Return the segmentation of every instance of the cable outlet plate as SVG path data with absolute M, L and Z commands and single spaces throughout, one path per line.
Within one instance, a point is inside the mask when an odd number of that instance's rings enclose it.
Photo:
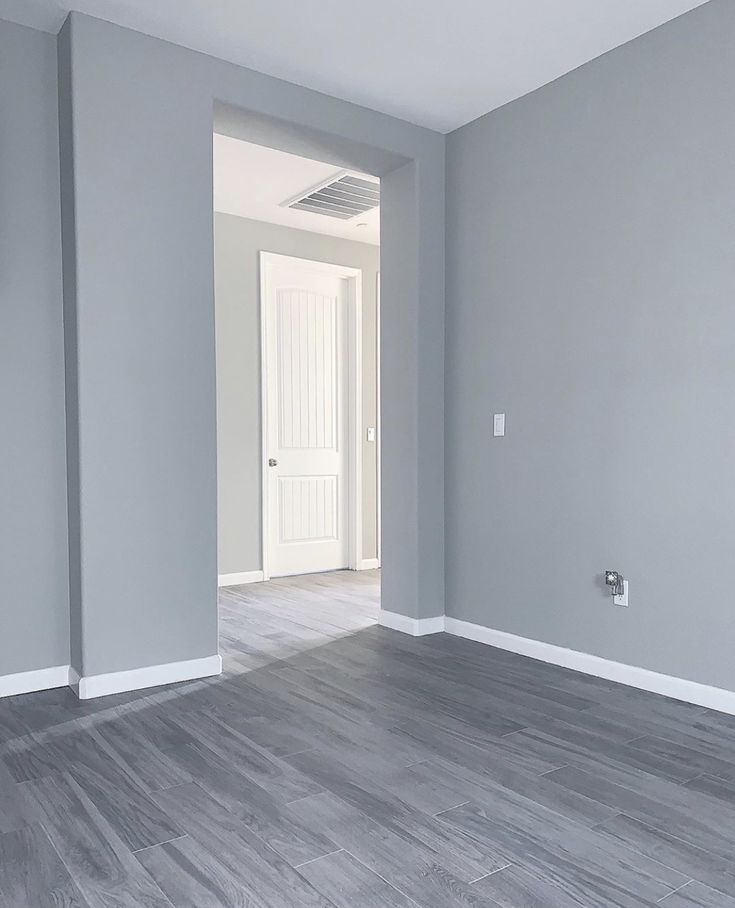
M 627 607 L 629 606 L 628 597 L 628 580 L 623 580 L 624 591 L 622 595 L 613 595 L 613 602 L 616 606 Z

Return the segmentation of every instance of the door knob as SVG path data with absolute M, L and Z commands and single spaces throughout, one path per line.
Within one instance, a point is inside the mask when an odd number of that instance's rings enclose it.
M 269 467 L 273 467 L 277 466 L 277 460 L 274 458 L 269 458 L 268 463 Z

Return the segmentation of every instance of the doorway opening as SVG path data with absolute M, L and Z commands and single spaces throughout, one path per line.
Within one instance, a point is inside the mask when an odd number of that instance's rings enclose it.
M 273 603 L 273 596 L 318 604 L 317 611 L 330 612 L 330 602 L 353 606 L 360 619 L 374 623 L 378 619 L 380 572 L 379 280 L 380 182 L 375 176 L 239 139 L 214 133 L 215 316 L 217 351 L 218 523 L 218 571 L 221 603 L 226 610 L 239 603 Z

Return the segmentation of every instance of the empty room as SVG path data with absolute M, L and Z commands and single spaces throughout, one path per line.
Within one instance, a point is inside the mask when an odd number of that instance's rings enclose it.
M 735 908 L 735 623 L 729 571 L 735 539 L 735 3 L 731 0 L 481 0 L 303 4 L 288 0 L 0 0 L 0 908 L 454 908 Z

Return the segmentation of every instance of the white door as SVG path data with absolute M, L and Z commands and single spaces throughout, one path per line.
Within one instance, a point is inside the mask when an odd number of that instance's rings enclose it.
M 349 410 L 348 316 L 354 280 L 331 266 L 263 253 L 262 312 L 264 335 L 265 396 L 264 455 L 266 459 L 265 480 L 265 554 L 268 574 L 273 577 L 346 568 L 349 563 Z

